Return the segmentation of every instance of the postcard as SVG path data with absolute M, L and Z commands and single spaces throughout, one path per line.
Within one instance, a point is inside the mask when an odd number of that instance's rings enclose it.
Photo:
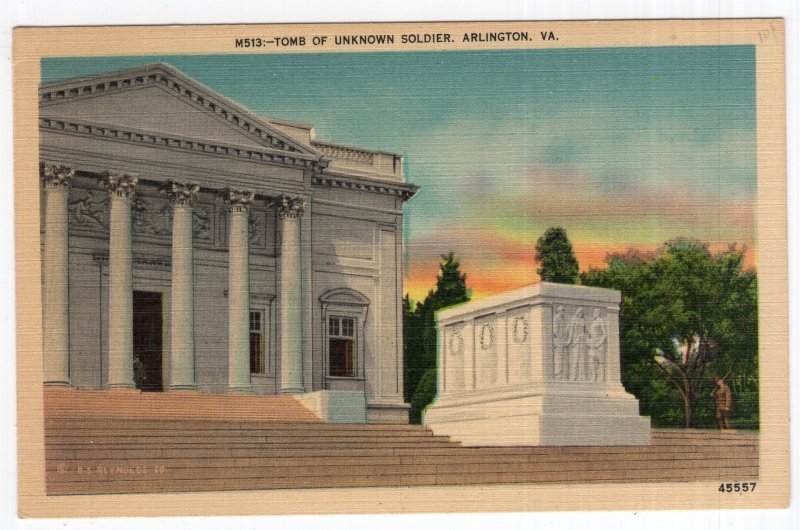
M 784 25 L 780 19 L 549 22 L 487 22 L 16 28 L 14 35 L 15 175 L 19 514 L 26 517 L 624 510 L 787 507 L 789 500 L 789 432 Z

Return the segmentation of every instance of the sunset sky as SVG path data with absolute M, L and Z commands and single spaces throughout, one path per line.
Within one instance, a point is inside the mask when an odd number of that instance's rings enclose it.
M 313 124 L 320 139 L 404 154 L 408 179 L 422 189 L 406 206 L 406 292 L 419 301 L 434 284 L 440 255 L 452 250 L 459 257 L 475 299 L 537 281 L 534 243 L 549 225 L 564 226 L 571 238 L 582 270 L 603 264 L 605 254 L 630 248 L 651 249 L 674 237 L 694 237 L 722 249 L 732 242 L 748 245 L 747 264 L 754 267 L 756 171 L 755 98 L 755 52 L 753 46 L 728 46 L 456 52 L 134 57 L 46 59 L 41 65 L 44 82 L 163 60 L 260 115 Z

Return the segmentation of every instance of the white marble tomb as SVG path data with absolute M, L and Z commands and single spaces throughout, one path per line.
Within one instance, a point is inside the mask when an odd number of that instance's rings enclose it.
M 620 292 L 612 290 L 548 283 L 541 283 L 440 311 L 437 315 L 438 337 L 438 380 L 437 397 L 424 413 L 424 422 L 435 434 L 448 435 L 466 445 L 554 445 L 558 446 L 601 445 L 646 445 L 650 443 L 650 420 L 639 415 L 638 401 L 623 388 L 620 378 L 619 321 Z

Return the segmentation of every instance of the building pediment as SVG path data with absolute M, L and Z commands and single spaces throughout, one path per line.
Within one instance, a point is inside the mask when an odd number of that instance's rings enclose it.
M 359 292 L 349 288 L 336 288 L 327 292 L 320 297 L 320 301 L 324 304 L 335 304 L 355 306 L 368 306 L 370 302 L 368 298 Z
M 91 115 L 93 121 L 132 129 L 156 132 L 168 136 L 214 140 L 215 142 L 290 152 L 294 154 L 320 156 L 319 151 L 254 114 L 173 68 L 163 64 L 154 64 L 90 77 L 66 80 L 44 85 L 39 90 L 40 116 L 81 121 Z

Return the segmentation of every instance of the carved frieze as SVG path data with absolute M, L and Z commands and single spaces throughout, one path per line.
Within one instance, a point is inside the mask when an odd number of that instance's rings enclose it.
M 264 246 L 265 238 L 265 228 L 263 218 L 264 217 L 262 212 L 258 212 L 257 214 L 255 213 L 249 217 L 249 238 L 251 246 L 260 247 Z
M 225 248 L 226 213 L 217 200 L 224 197 L 227 206 L 236 209 L 243 208 L 249 211 L 249 228 L 251 249 L 255 252 L 264 253 L 275 240 L 268 230 L 274 229 L 274 213 L 269 212 L 264 205 L 255 205 L 253 192 L 210 193 L 201 191 L 197 185 L 172 182 L 159 185 L 150 181 L 142 182 L 135 176 L 108 172 L 100 178 L 83 175 L 75 176 L 71 169 L 56 167 L 47 170 L 48 175 L 53 175 L 57 186 L 63 186 L 72 178 L 69 189 L 69 229 L 74 235 L 104 238 L 108 236 L 110 201 L 111 197 L 128 197 L 131 201 L 131 216 L 133 235 L 138 239 L 166 245 L 170 244 L 175 205 L 192 205 L 193 233 L 195 244 L 205 248 Z M 43 183 L 45 170 L 42 164 Z
M 569 367 L 567 351 L 567 342 L 566 325 L 563 306 L 560 305 L 555 308 L 553 320 L 553 376 L 557 379 L 568 379 Z
M 589 379 L 593 381 L 605 381 L 605 365 L 608 346 L 608 331 L 606 323 L 607 321 L 601 309 L 595 308 L 592 313 L 591 321 L 589 325 L 589 330 L 587 358 L 587 362 L 589 366 Z
M 195 205 L 192 212 L 193 214 L 193 235 L 195 239 L 204 241 L 213 242 L 212 221 L 212 215 L 209 211 L 213 212 L 213 208 L 210 210 L 203 206 Z
M 608 345 L 608 333 L 605 316 L 601 308 L 568 308 L 560 305 L 555 308 L 553 316 L 553 377 L 560 380 L 597 382 L 605 380 L 605 367 Z
M 133 226 L 135 235 L 167 236 L 171 233 L 172 207 L 169 201 L 162 199 L 139 197 L 135 197 L 132 208 Z
M 174 212 L 174 196 L 170 194 L 170 200 L 158 197 L 146 197 L 137 195 L 134 201 L 132 211 L 134 233 L 138 236 L 146 236 L 160 238 L 166 238 L 171 235 Z M 193 224 L 193 235 L 195 239 L 208 242 L 213 242 L 212 217 L 208 206 L 195 204 L 192 210 Z M 180 200 L 191 200 L 184 198 Z
M 108 195 L 99 190 L 80 188 L 72 188 L 69 206 L 70 217 L 69 220 L 71 227 L 86 229 L 95 229 L 108 230 Z

